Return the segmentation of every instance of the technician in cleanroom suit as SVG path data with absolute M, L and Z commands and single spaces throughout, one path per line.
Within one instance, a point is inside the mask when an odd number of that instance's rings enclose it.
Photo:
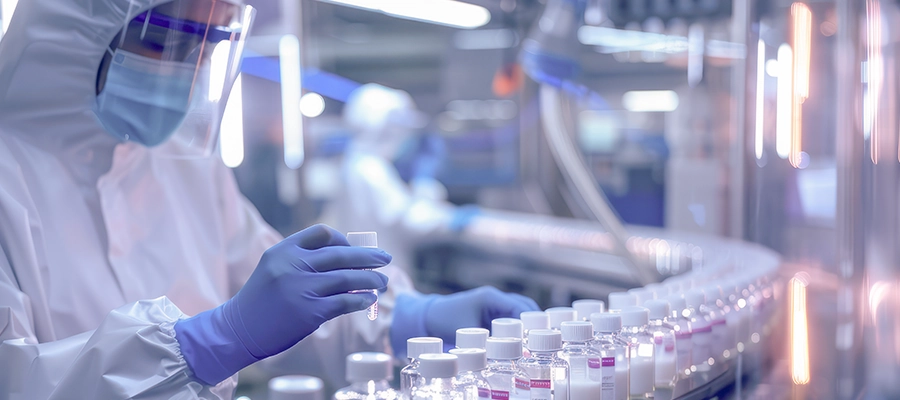
M 247 365 L 276 354 L 303 340 L 297 349 L 311 369 L 323 371 L 349 351 L 390 349 L 389 343 L 402 344 L 407 337 L 428 334 L 450 339 L 452 326 L 442 320 L 451 313 L 464 324 L 485 325 L 490 318 L 535 308 L 531 300 L 490 290 L 478 290 L 443 296 L 417 294 L 403 274 L 389 266 L 379 272 L 359 270 L 389 264 L 390 256 L 380 250 L 349 247 L 343 235 L 325 226 L 312 227 L 281 240 L 239 193 L 230 172 L 214 157 L 208 157 L 218 109 L 238 71 L 241 43 L 252 16 L 251 9 L 234 3 L 211 0 L 182 0 L 167 3 L 154 0 L 31 0 L 19 3 L 6 36 L 0 42 L 0 399 L 108 399 L 231 398 L 236 381 L 234 374 Z M 379 302 L 385 315 L 366 325 L 344 313 L 364 309 L 373 300 L 370 293 L 350 294 L 351 290 L 384 288 L 389 275 L 394 280 Z

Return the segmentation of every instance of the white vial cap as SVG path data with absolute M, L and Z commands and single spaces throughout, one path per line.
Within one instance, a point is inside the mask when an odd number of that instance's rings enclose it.
M 520 313 L 520 317 L 524 330 L 541 329 L 550 329 L 550 321 L 549 316 L 546 312 L 540 311 L 528 311 Z
M 636 288 L 628 290 L 628 292 L 634 295 L 637 301 L 637 305 L 643 305 L 646 301 L 654 299 L 654 294 L 650 291 L 643 288 Z
M 545 310 L 549 317 L 550 328 L 559 330 L 561 322 L 568 321 L 574 321 L 576 317 L 576 313 L 573 307 L 555 307 Z
M 443 343 L 442 339 L 433 337 L 417 337 L 415 338 L 411 338 L 407 340 L 407 357 L 412 358 L 418 358 L 420 354 L 433 353 L 441 353 L 443 350 Z
M 706 303 L 706 296 L 703 290 L 697 289 L 691 289 L 685 293 L 684 297 L 687 307 L 698 308 Z
M 273 378 L 268 382 L 269 393 L 269 399 L 276 400 L 323 400 L 323 389 L 324 385 L 322 380 L 316 377 L 301 375 L 290 375 Z
M 458 370 L 461 372 L 480 371 L 486 368 L 487 364 L 486 350 L 478 348 L 460 348 L 456 349 L 451 349 L 449 353 L 458 356 Z
M 348 355 L 346 359 L 346 379 L 350 382 L 363 382 L 372 381 L 389 380 L 393 378 L 393 369 L 391 356 L 383 353 L 373 352 L 361 352 Z
M 562 337 L 560 331 L 549 329 L 537 329 L 528 331 L 528 342 L 527 347 L 531 352 L 539 351 L 559 351 L 562 347 Z
M 638 306 L 624 308 L 620 313 L 622 320 L 622 325 L 625 327 L 637 327 L 646 326 L 649 322 L 649 311 L 647 308 Z
M 671 296 L 667 298 L 670 306 L 671 311 L 676 312 L 680 315 L 681 311 L 688 307 L 685 300 L 683 296 Z
M 646 307 L 649 311 L 649 318 L 651 319 L 658 320 L 666 318 L 670 315 L 670 306 L 668 301 L 661 299 L 653 299 L 655 300 L 650 300 L 644 303 L 644 307 Z
M 419 356 L 419 372 L 425 379 L 442 378 L 451 378 L 456 376 L 458 372 L 458 357 L 452 354 L 426 353 Z
M 572 307 L 576 312 L 576 320 L 583 321 L 588 321 L 592 313 L 605 311 L 605 304 L 602 300 L 588 299 L 584 299 L 582 300 L 577 300 L 572 303 Z
M 624 292 L 617 292 L 613 293 L 610 293 L 608 297 L 608 305 L 610 310 L 620 310 L 626 307 L 633 306 L 637 306 L 637 299 L 632 293 Z
M 622 326 L 622 318 L 620 314 L 606 313 L 595 313 L 591 315 L 591 322 L 594 327 L 595 332 L 602 333 L 611 333 L 619 331 Z
M 456 330 L 456 336 L 455 343 L 457 348 L 467 348 L 484 349 L 486 340 L 489 335 L 489 330 L 482 328 L 461 328 Z
M 348 232 L 346 236 L 350 246 L 359 247 L 378 247 L 377 240 L 377 232 Z
M 505 360 L 513 360 L 521 358 L 523 354 L 522 347 L 522 343 L 521 339 L 505 337 L 488 337 L 486 344 L 486 354 L 488 359 Z
M 523 336 L 523 325 L 522 321 L 512 318 L 499 318 L 492 320 L 491 336 L 494 337 L 512 338 L 521 339 Z
M 667 297 L 670 293 L 669 287 L 658 283 L 653 283 L 644 287 L 644 289 L 649 291 L 654 294 L 654 298 L 659 299 Z
M 562 340 L 565 342 L 585 342 L 591 340 L 593 337 L 593 326 L 591 322 L 585 321 L 566 321 L 561 324 L 561 330 Z

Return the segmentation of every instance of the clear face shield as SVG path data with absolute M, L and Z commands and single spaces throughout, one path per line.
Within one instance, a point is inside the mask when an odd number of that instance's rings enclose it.
M 149 147 L 159 146 L 157 153 L 177 157 L 195 157 L 209 155 L 215 147 L 224 103 L 238 74 L 245 40 L 255 13 L 253 7 L 217 0 L 176 0 L 139 13 L 126 23 L 121 31 L 111 43 L 98 75 L 98 92 L 94 111 L 104 128 L 112 135 L 124 141 L 133 141 Z

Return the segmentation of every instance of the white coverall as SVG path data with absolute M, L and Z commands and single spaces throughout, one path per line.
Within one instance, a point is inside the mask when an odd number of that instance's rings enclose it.
M 235 294 L 254 269 L 263 251 L 282 238 L 260 218 L 253 206 L 239 193 L 230 171 L 217 158 L 182 160 L 160 157 L 156 152 L 133 143 L 119 143 L 103 131 L 92 112 L 98 66 L 108 44 L 124 23 L 129 0 L 30 0 L 20 2 L 8 31 L 0 43 L 0 399 L 160 399 L 231 398 L 237 380 L 233 377 L 212 388 L 196 382 L 180 353 L 173 326 L 177 320 L 217 306 Z M 372 323 L 360 312 L 331 320 L 295 348 L 304 365 L 325 379 L 343 380 L 343 356 L 358 350 L 386 351 L 394 294 L 411 289 L 408 278 L 389 266 L 382 269 L 391 279 L 389 292 L 381 295 L 380 308 L 387 313 Z M 158 0 L 132 0 L 137 9 L 144 10 L 162 3 Z

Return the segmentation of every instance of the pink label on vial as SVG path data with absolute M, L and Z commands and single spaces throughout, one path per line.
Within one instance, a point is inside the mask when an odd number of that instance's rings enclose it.
M 530 390 L 530 385 L 528 381 L 519 378 L 515 378 L 515 386 L 517 389 L 524 390 Z
M 511 397 L 508 391 L 505 391 L 491 390 L 491 399 L 494 400 L 507 400 Z
M 478 388 L 478 397 L 481 398 L 491 398 L 491 390 L 490 390 L 486 388 Z M 507 399 L 508 397 L 508 392 L 507 394 Z
M 602 366 L 607 367 L 614 367 L 615 365 L 615 357 L 605 357 L 603 358 L 602 359 Z
M 590 358 L 586 361 L 588 362 L 588 367 L 592 369 L 597 369 L 601 368 L 602 364 L 601 365 L 601 360 L 597 358 Z
M 551 385 L 551 384 L 550 380 L 531 380 L 530 383 L 530 388 L 535 389 L 535 388 L 540 389 L 550 389 Z

